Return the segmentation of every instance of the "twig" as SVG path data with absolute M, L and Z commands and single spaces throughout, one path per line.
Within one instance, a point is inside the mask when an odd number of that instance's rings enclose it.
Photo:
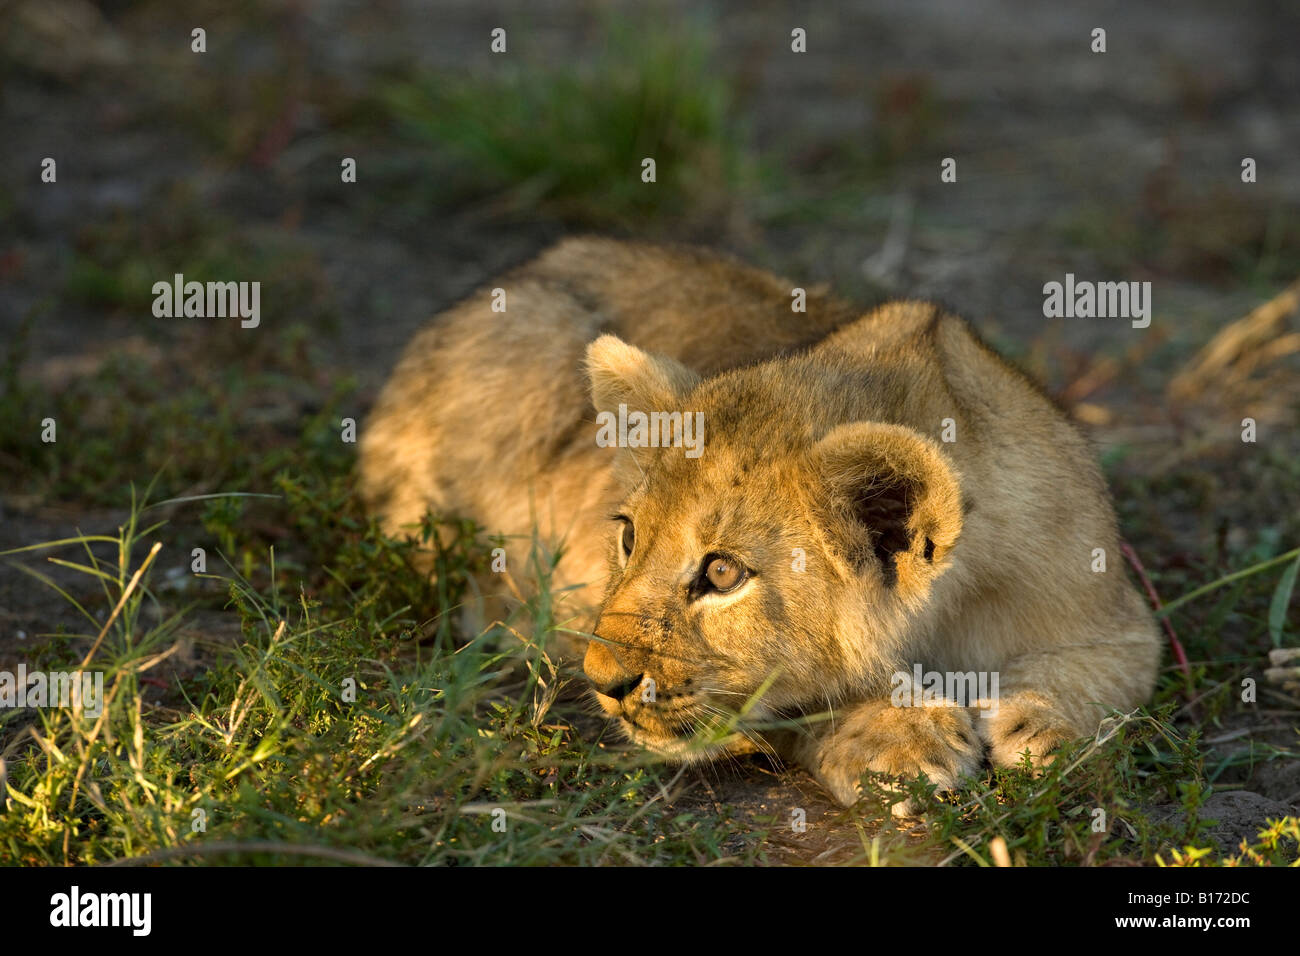
M 1156 611 L 1161 611 L 1162 602 L 1134 549 L 1126 542 L 1121 542 L 1121 550 L 1141 582 Z M 1191 675 L 1188 659 L 1168 617 L 1164 616 L 1161 620 L 1176 662 L 1188 682 L 1188 686 L 1184 688 L 1184 695 L 1189 696 Z

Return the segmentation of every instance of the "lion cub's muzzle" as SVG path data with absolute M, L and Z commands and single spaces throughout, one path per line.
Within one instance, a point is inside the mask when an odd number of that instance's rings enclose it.
M 677 689 L 665 687 L 648 669 L 645 654 L 619 646 L 611 648 L 596 638 L 589 643 L 584 660 L 584 670 L 596 693 L 598 702 L 608 716 L 621 718 L 642 731 L 665 737 L 686 736 L 689 732 L 689 722 L 685 719 L 693 697 L 687 685 Z M 688 677 L 683 684 L 690 685 Z

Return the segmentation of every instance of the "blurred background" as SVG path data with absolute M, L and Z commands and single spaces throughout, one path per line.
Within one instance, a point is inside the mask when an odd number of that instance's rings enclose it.
M 1025 5 L 1011 0 L 856 0 L 816 6 L 771 2 L 349 2 L 0 0 L 0 549 L 116 520 L 137 487 L 158 476 L 154 496 L 271 491 L 286 467 L 347 482 L 352 450 L 337 440 L 340 417 L 361 420 L 405 342 L 435 312 L 568 232 L 702 243 L 868 305 L 893 296 L 944 301 L 1049 389 L 1094 436 L 1116 494 L 1124 532 L 1166 598 L 1283 553 L 1300 539 L 1300 337 L 1294 284 L 1300 271 L 1300 6 L 1280 0 Z M 1229 707 L 1236 681 L 1292 633 L 1268 628 L 1277 568 L 1185 609 L 1180 624 L 1189 656 Z M 154 318 L 151 286 L 172 277 L 262 282 L 261 327 L 243 331 L 234 320 Z M 1083 280 L 1152 282 L 1153 322 L 1143 330 L 1122 319 L 1044 319 L 1042 286 L 1070 272 Z M 52 631 L 62 612 L 19 573 L 0 571 L 0 653 L 14 634 Z M 234 528 L 272 538 L 288 527 L 272 514 L 215 502 L 200 523 L 238 557 Z M 61 423 L 57 446 L 38 440 L 45 416 Z M 1270 796 L 1300 798 L 1294 771 Z M 657 183 L 640 182 L 644 156 L 656 158 Z M 1241 442 L 1244 417 L 1258 421 L 1258 442 Z M 956 183 L 939 181 L 943 158 L 956 159 Z M 57 160 L 57 183 L 41 182 L 43 158 Z M 340 162 L 356 159 L 356 183 L 341 182 Z M 506 30 L 506 52 L 491 52 L 493 29 Z M 1245 157 L 1256 160 L 1257 182 L 1241 181 Z M 806 53 L 791 52 L 794 29 L 806 30 Z M 205 30 L 206 53 L 191 51 L 193 29 Z M 1096 27 L 1105 29 L 1105 53 L 1091 51 Z

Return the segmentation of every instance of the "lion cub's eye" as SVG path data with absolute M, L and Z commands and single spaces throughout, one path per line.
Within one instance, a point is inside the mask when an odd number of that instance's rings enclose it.
M 623 552 L 625 557 L 630 557 L 634 548 L 635 536 L 633 525 L 629 519 L 622 518 L 623 524 L 620 541 Z
M 736 588 L 744 581 L 746 576 L 744 568 L 732 559 L 716 555 L 710 555 L 706 560 L 705 575 L 714 589 L 720 592 L 727 592 Z

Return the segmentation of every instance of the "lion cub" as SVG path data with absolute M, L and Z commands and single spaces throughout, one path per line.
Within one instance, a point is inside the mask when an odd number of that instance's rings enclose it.
M 486 576 L 482 614 L 499 617 L 527 590 L 529 557 L 556 562 L 551 582 L 559 622 L 590 635 L 583 664 L 600 705 L 632 739 L 673 758 L 690 759 L 758 748 L 801 762 L 841 804 L 855 801 L 864 770 L 928 778 L 945 789 L 989 759 L 997 766 L 1042 759 L 1064 739 L 1091 734 L 1109 709 L 1133 709 L 1151 694 L 1161 649 L 1152 615 L 1124 574 L 1108 491 L 1085 439 L 1033 385 L 984 346 L 961 320 L 928 303 L 895 302 L 861 315 L 839 301 L 709 253 L 598 239 L 569 239 L 439 316 L 413 339 L 373 410 L 360 447 L 360 493 L 393 531 L 415 524 L 426 511 L 464 516 L 508 537 L 506 573 Z

